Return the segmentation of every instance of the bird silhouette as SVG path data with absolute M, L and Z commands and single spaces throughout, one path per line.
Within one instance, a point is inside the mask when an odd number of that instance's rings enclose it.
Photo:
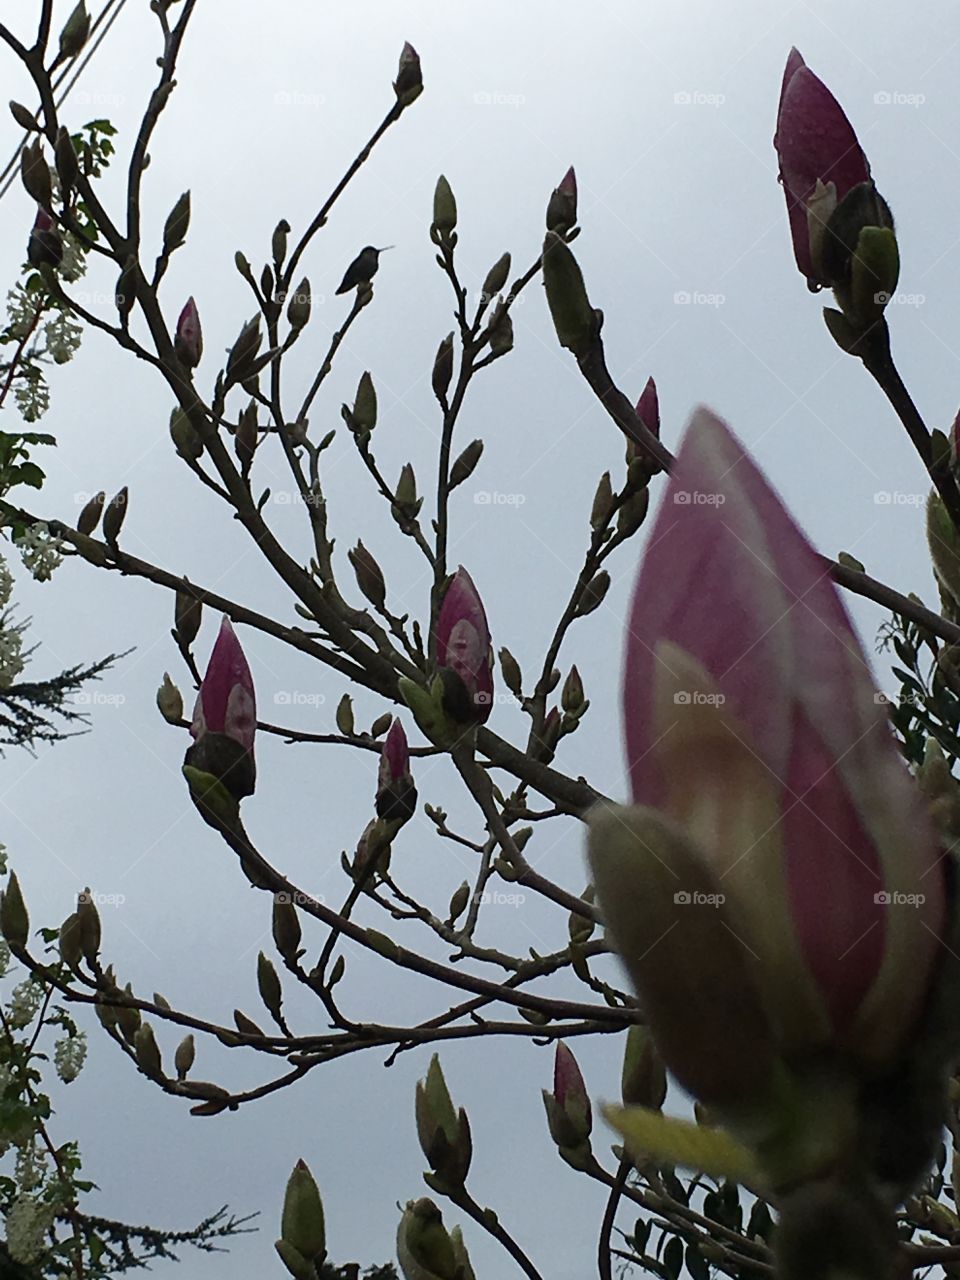
M 378 270 L 380 253 L 395 246 L 386 246 L 381 249 L 369 245 L 364 247 L 348 267 L 340 285 L 335 291 L 337 295 L 342 295 L 362 284 L 370 282 Z

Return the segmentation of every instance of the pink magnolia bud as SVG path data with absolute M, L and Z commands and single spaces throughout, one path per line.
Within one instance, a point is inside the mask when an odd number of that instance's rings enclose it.
M 256 725 L 255 691 L 249 666 L 229 619 L 225 615 L 196 700 L 190 732 L 196 743 L 187 753 L 187 763 L 220 779 L 238 798 L 253 793 L 255 781 L 254 744 Z
M 444 707 L 450 716 L 461 723 L 486 722 L 493 706 L 493 654 L 489 629 L 482 603 L 470 575 L 461 565 L 445 589 L 435 628 L 435 653 L 436 663 L 444 683 Z
M 946 897 L 939 847 L 916 785 L 902 764 L 858 638 L 822 562 L 744 449 L 717 417 L 700 408 L 685 433 L 636 584 L 627 636 L 624 699 L 628 763 L 635 802 L 662 812 L 685 833 L 721 889 L 780 1049 L 787 1057 L 832 1045 L 867 1065 L 888 1065 L 914 1031 L 940 950 Z
M 380 759 L 376 797 L 376 811 L 379 818 L 404 823 L 412 817 L 416 809 L 417 794 L 410 768 L 408 744 L 401 721 L 395 717 L 384 741 Z
M 811 221 L 808 213 L 811 200 L 816 196 L 817 206 L 813 213 L 815 233 L 824 226 L 832 211 L 854 187 L 870 180 L 869 166 L 852 127 L 838 102 L 819 78 L 807 68 L 799 52 L 792 48 L 787 61 L 782 84 L 774 145 L 779 158 L 780 178 L 784 188 L 796 262 L 811 287 L 832 283 L 815 262 L 811 249 Z
M 660 437 L 660 415 L 657 390 L 653 376 L 649 377 L 642 393 L 636 404 L 636 413 L 643 424 L 658 440 Z
M 46 264 L 55 268 L 59 266 L 63 257 L 63 246 L 59 231 L 53 219 L 42 207 L 38 207 L 35 219 L 28 242 L 27 254 L 30 265 L 36 267 Z
M 573 228 L 577 220 L 577 207 L 578 195 L 575 171 L 571 165 L 551 197 L 547 207 L 546 222 L 547 229 L 562 234 Z
M 544 1090 L 543 1095 L 551 1136 L 562 1152 L 571 1153 L 584 1147 L 589 1150 L 589 1138 L 592 1128 L 592 1118 L 590 1102 L 580 1069 L 572 1052 L 561 1040 L 556 1043 L 554 1070 L 554 1085 L 552 1094 Z
M 196 367 L 199 363 L 202 353 L 202 333 L 198 311 L 193 297 L 191 296 L 181 311 L 178 321 L 174 344 L 175 353 L 182 364 L 190 368 Z

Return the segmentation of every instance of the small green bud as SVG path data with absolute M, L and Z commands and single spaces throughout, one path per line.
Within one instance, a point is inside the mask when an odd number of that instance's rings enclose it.
M 387 712 L 377 718 L 373 723 L 370 730 L 370 736 L 374 738 L 378 738 L 384 734 L 390 727 L 393 717 L 391 713 Z
M 280 219 L 273 233 L 271 247 L 274 262 L 278 270 L 282 267 L 286 257 L 287 249 L 287 238 L 291 228 L 289 222 L 285 219 Z
M 60 928 L 58 944 L 61 958 L 64 963 L 72 969 L 77 969 L 82 955 L 80 935 L 80 923 L 76 911 L 66 918 Z
M 152 1028 L 149 1023 L 143 1022 L 135 1033 L 133 1046 L 137 1062 L 144 1074 L 153 1079 L 163 1079 L 161 1055 Z
M 101 925 L 98 912 L 92 898 L 91 891 L 88 886 L 78 897 L 76 912 L 80 927 L 81 948 L 84 956 L 91 968 L 95 967 L 100 948 L 101 938 Z
M 252 374 L 256 358 L 261 345 L 260 319 L 259 315 L 244 324 L 228 356 L 226 368 L 226 379 L 228 384 L 245 381 Z
M 449 490 L 451 491 L 470 477 L 475 469 L 483 453 L 484 445 L 482 439 L 475 439 L 466 447 L 455 461 L 450 471 L 449 484 Z
M 326 1256 L 324 1211 L 318 1187 L 306 1163 L 300 1158 L 295 1166 L 288 1181 L 285 1193 L 282 1216 L 281 1237 L 319 1270 Z
M 193 1034 L 188 1034 L 179 1044 L 176 1050 L 174 1059 L 177 1078 L 182 1081 L 186 1078 L 194 1063 L 195 1057 L 195 1042 Z
M 455 198 L 451 188 L 445 176 L 441 175 L 438 179 L 435 190 L 433 205 L 433 220 L 432 229 L 442 233 L 448 233 L 454 230 L 457 224 L 457 211 Z
M 605 597 L 610 586 L 610 576 L 606 570 L 600 570 L 590 582 L 581 597 L 574 616 L 578 618 L 587 616 L 599 607 Z
M 450 900 L 448 921 L 451 925 L 456 921 L 466 908 L 468 904 L 470 896 L 470 886 L 465 880 L 455 891 Z
M 156 699 L 157 705 L 163 717 L 168 723 L 179 724 L 183 718 L 184 706 L 182 696 L 178 688 L 165 671 L 162 683 L 157 692 Z
M 41 143 L 38 138 L 31 145 L 23 147 L 20 156 L 21 179 L 26 190 L 36 203 L 49 212 L 51 208 L 52 198 L 52 182 L 49 168 L 45 159 Z
M 666 1096 L 667 1086 L 665 1068 L 648 1026 L 632 1025 L 627 1032 L 621 1082 L 622 1099 L 625 1106 L 637 1105 L 658 1110 L 662 1108 Z
M 77 521 L 77 531 L 87 536 L 91 536 L 99 524 L 105 501 L 105 492 L 101 490 L 88 501 L 81 511 Z
M 375 388 L 369 372 L 364 372 L 359 382 L 352 414 L 353 418 L 353 429 L 368 432 L 375 428 L 377 420 L 377 398 Z
M 309 320 L 311 312 L 311 286 L 308 278 L 304 277 L 289 299 L 287 309 L 287 319 L 292 329 L 298 331 L 305 327 Z
M 590 524 L 595 531 L 604 526 L 612 510 L 614 498 L 610 474 L 609 472 L 605 472 L 599 481 L 591 509 Z
M 491 301 L 500 291 L 504 286 L 509 274 L 511 263 L 511 254 L 507 252 L 500 257 L 487 274 L 482 287 L 482 301 Z
M 111 546 L 116 547 L 117 539 L 123 524 L 126 515 L 128 503 L 128 490 L 125 485 L 111 500 L 105 509 L 103 519 L 103 531 L 105 539 Z
M 61 32 L 59 40 L 59 59 L 64 60 L 75 58 L 82 50 L 88 39 L 90 30 L 90 18 L 85 5 L 85 0 L 80 0 L 69 17 Z
M 589 301 L 581 271 L 572 252 L 563 240 L 550 230 L 544 241 L 542 256 L 543 280 L 549 307 L 559 342 L 579 358 L 594 348 L 599 336 L 599 324 L 597 316 Z
M 355 732 L 355 721 L 352 700 L 349 694 L 344 694 L 338 704 L 336 711 L 336 723 L 340 733 L 346 736 L 353 736 Z
M 177 590 L 175 596 L 175 630 L 179 641 L 185 646 L 189 646 L 198 634 L 202 619 L 202 602 L 195 594 L 182 590 Z
M 263 952 L 259 952 L 257 966 L 257 978 L 259 993 L 266 1009 L 279 1022 L 282 1000 L 282 991 L 280 981 L 275 968 L 269 958 L 265 956 Z
M 18 879 L 15 872 L 11 872 L 7 885 L 0 898 L 0 931 L 7 942 L 12 946 L 25 947 L 29 934 L 29 918 Z
M 258 427 L 256 402 L 252 400 L 240 415 L 234 441 L 234 448 L 244 474 L 249 470 L 258 442 Z
M 454 362 L 453 349 L 454 334 L 451 332 L 441 341 L 436 354 L 431 377 L 432 389 L 441 406 L 446 406 L 446 393 L 452 378 Z
M 189 416 L 178 406 L 171 411 L 169 429 L 171 438 L 175 445 L 177 453 L 187 461 L 196 461 L 202 455 L 204 448 L 202 440 L 190 421 Z
M 186 237 L 190 221 L 191 205 L 189 189 L 180 196 L 167 218 L 164 226 L 163 237 L 163 253 L 165 257 L 182 245 Z
M 31 132 L 37 130 L 38 126 L 35 116 L 26 106 L 12 99 L 9 103 L 9 108 L 13 117 L 18 125 L 25 130 Z
M 359 540 L 356 547 L 348 552 L 348 558 L 354 570 L 359 588 L 366 598 L 379 610 L 384 606 L 386 589 L 384 577 L 381 569 L 374 557 Z
M 522 674 L 518 662 L 505 646 L 500 648 L 498 655 L 505 684 L 510 691 L 519 699 L 522 695 Z
M 286 893 L 275 894 L 272 915 L 272 927 L 273 937 L 279 953 L 286 961 L 293 963 L 296 959 L 302 936 L 301 926 L 296 908 Z

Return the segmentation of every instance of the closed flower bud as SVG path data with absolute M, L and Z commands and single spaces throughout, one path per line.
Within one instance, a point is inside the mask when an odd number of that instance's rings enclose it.
M 42 208 L 38 207 L 33 226 L 30 233 L 27 249 L 28 263 L 37 268 L 46 265 L 55 269 L 60 266 L 63 256 L 63 244 L 57 227 L 50 215 Z
M 359 588 L 366 598 L 380 611 L 384 606 L 386 589 L 382 570 L 373 556 L 363 545 L 362 541 L 358 541 L 357 546 L 348 552 L 348 558 L 354 570 Z
M 484 447 L 483 440 L 475 439 L 465 448 L 455 461 L 450 472 L 449 487 L 451 491 L 471 476 L 477 465 L 483 452 Z
M 152 1028 L 149 1023 L 143 1022 L 135 1033 L 133 1044 L 135 1055 L 138 1065 L 145 1075 L 153 1079 L 163 1079 L 161 1055 Z
M 570 167 L 558 187 L 553 192 L 548 203 L 546 218 L 547 230 L 562 235 L 572 229 L 577 220 L 577 186 L 574 168 Z
M 258 442 L 258 427 L 256 403 L 252 400 L 240 415 L 234 441 L 234 449 L 241 466 L 244 476 L 249 471 Z
M 291 1246 L 319 1272 L 326 1255 L 324 1210 L 318 1187 L 306 1163 L 301 1158 L 295 1166 L 288 1181 L 284 1199 L 281 1228 L 281 1239 Z
M 649 1028 L 641 1025 L 632 1025 L 627 1032 L 621 1082 L 621 1093 L 624 1106 L 636 1105 L 658 1110 L 662 1107 L 666 1097 L 667 1087 L 665 1068 Z
M 565 681 L 561 694 L 561 706 L 564 712 L 571 714 L 581 713 L 585 705 L 584 689 L 578 669 L 575 664 L 571 669 Z
M 592 505 L 590 520 L 591 527 L 596 531 L 605 525 L 613 507 L 614 497 L 611 480 L 610 473 L 605 471 L 599 482 Z
M 90 28 L 90 18 L 85 5 L 85 0 L 80 0 L 70 15 L 60 34 L 59 43 L 59 60 L 66 60 L 74 58 L 81 52 L 88 39 Z
M 420 61 L 416 51 L 410 43 L 406 41 L 400 55 L 397 77 L 393 85 L 398 101 L 398 105 L 402 108 L 411 104 L 421 93 L 423 87 Z
M 364 372 L 359 382 L 352 414 L 353 421 L 352 429 L 364 432 L 372 431 L 376 427 L 377 417 L 377 396 L 370 372 Z
M 189 647 L 198 634 L 202 619 L 202 602 L 197 596 L 190 592 L 179 590 L 175 593 L 175 629 L 179 642 L 185 646 Z
M 396 489 L 396 503 L 403 513 L 414 518 L 418 512 L 422 502 L 418 497 L 414 470 L 410 463 L 406 463 L 401 470 Z
M 226 368 L 226 377 L 228 384 L 244 381 L 252 375 L 255 365 L 256 358 L 262 342 L 262 335 L 260 331 L 260 317 L 256 316 L 245 324 L 229 353 Z
M 105 509 L 103 517 L 103 531 L 105 539 L 111 546 L 116 547 L 117 540 L 126 515 L 128 503 L 128 490 L 125 485 L 111 500 Z
M 164 719 L 170 724 L 179 724 L 183 718 L 184 707 L 182 696 L 178 688 L 171 679 L 168 673 L 164 673 L 163 681 L 157 692 L 156 699 L 157 705 Z
M 174 1060 L 177 1077 L 181 1081 L 186 1078 L 194 1063 L 195 1057 L 195 1043 L 193 1034 L 188 1034 L 179 1044 L 175 1052 Z
M 37 121 L 34 114 L 24 105 L 14 100 L 10 100 L 8 105 L 12 115 L 18 125 L 22 128 L 31 132 L 37 129 Z
M 188 368 L 194 368 L 199 364 L 202 353 L 202 334 L 199 315 L 194 298 L 190 297 L 182 310 L 178 319 L 174 343 L 174 351 L 180 361 Z
M 311 312 L 311 286 L 308 278 L 304 277 L 289 299 L 287 309 L 287 319 L 292 329 L 298 331 L 304 328 L 309 320 Z
M 256 724 L 255 692 L 251 673 L 242 649 L 228 618 L 224 616 L 196 701 L 190 731 L 195 743 L 188 749 L 185 764 L 215 777 L 237 801 L 254 792 L 256 774 L 254 752 Z
M 345 736 L 353 736 L 355 732 L 355 721 L 352 700 L 349 694 L 343 694 L 337 706 L 335 716 L 337 726 L 341 734 Z
M 26 190 L 36 203 L 46 210 L 50 210 L 52 198 L 52 182 L 48 165 L 44 157 L 42 145 L 38 138 L 33 143 L 23 148 L 20 155 L 21 179 Z
M 467 1280 L 471 1273 L 463 1269 L 451 1238 L 444 1227 L 441 1213 L 434 1202 L 425 1197 L 413 1202 L 408 1202 L 400 1223 L 397 1236 L 397 1258 L 405 1280 Z
M 589 1139 L 592 1129 L 592 1116 L 589 1098 L 576 1059 L 563 1041 L 557 1041 L 555 1053 L 553 1092 L 542 1091 L 551 1136 L 564 1156 L 575 1162 L 589 1153 Z
M 467 907 L 470 897 L 470 886 L 465 880 L 455 891 L 450 900 L 448 922 L 452 925 L 459 917 Z
M 491 325 L 489 337 L 490 348 L 493 355 L 499 356 L 507 353 L 513 348 L 514 342 L 513 322 L 509 311 L 504 308 L 499 308 Z
M 178 199 L 166 220 L 163 233 L 163 252 L 166 257 L 184 242 L 189 226 L 191 209 L 190 192 L 186 191 Z
M 204 448 L 202 440 L 190 421 L 189 417 L 185 411 L 178 406 L 171 411 L 169 429 L 171 438 L 174 442 L 177 453 L 187 461 L 196 461 L 202 455 Z
M 286 961 L 291 963 L 296 959 L 301 940 L 302 932 L 297 911 L 287 893 L 275 894 L 272 913 L 272 934 L 279 953 Z
M 433 204 L 433 229 L 441 234 L 453 231 L 457 223 L 457 211 L 455 198 L 446 177 L 442 175 L 438 178 L 435 190 Z
M 101 490 L 88 501 L 81 511 L 77 521 L 77 531 L 87 536 L 91 536 L 99 524 L 105 501 L 105 492 Z
M 519 699 L 522 695 L 522 674 L 518 663 L 510 651 L 504 646 L 499 651 L 499 657 L 504 681 L 510 691 Z
M 503 289 L 509 274 L 511 263 L 511 254 L 507 252 L 500 257 L 487 274 L 482 287 L 482 300 L 489 302 Z
M 448 582 L 441 601 L 434 633 L 434 653 L 437 666 L 443 680 L 443 710 L 459 723 L 486 722 L 493 706 L 493 657 L 488 624 L 480 597 L 467 571 L 461 566 Z
M 446 405 L 446 393 L 452 377 L 453 369 L 453 334 L 451 331 L 441 342 L 436 353 L 431 379 L 433 392 L 441 405 Z
M 281 219 L 276 226 L 272 236 L 271 249 L 274 262 L 278 270 L 282 267 L 286 257 L 287 249 L 287 238 L 291 229 L 289 222 L 285 219 Z
M 258 990 L 265 1007 L 274 1019 L 279 1020 L 282 1001 L 282 989 L 275 967 L 262 951 L 258 953 L 257 974 Z
M 658 439 L 660 438 L 660 412 L 656 385 L 652 375 L 647 381 L 636 405 L 636 414 L 644 426 Z
M 577 618 L 587 616 L 599 607 L 609 590 L 611 580 L 609 574 L 606 570 L 600 570 L 591 581 L 581 596 L 575 614 Z
M 384 741 L 381 753 L 375 802 L 376 812 L 379 818 L 389 822 L 404 823 L 412 817 L 416 810 L 417 794 L 410 768 L 408 744 L 401 720 L 395 719 Z
M 457 1112 L 453 1106 L 440 1065 L 438 1056 L 433 1054 L 425 1080 L 418 1082 L 416 1088 L 416 1123 L 421 1148 L 433 1171 L 451 1188 L 461 1187 L 466 1179 L 472 1154 L 472 1146 L 466 1114 L 462 1108 Z
M 557 234 L 548 230 L 542 250 L 543 280 L 550 312 L 560 344 L 579 358 L 585 355 L 593 349 L 599 339 L 599 324 L 597 315 L 590 303 L 581 271 L 571 250 Z
M 101 938 L 101 925 L 98 913 L 88 886 L 78 897 L 76 912 L 80 928 L 80 940 L 84 957 L 92 968 L 95 967 L 100 948 Z

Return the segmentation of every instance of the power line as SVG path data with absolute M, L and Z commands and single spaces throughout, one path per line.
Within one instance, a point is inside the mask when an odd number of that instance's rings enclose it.
M 127 0 L 107 0 L 106 4 L 92 24 L 90 32 L 91 37 L 97 33 L 97 29 L 103 24 L 103 28 L 86 50 L 81 60 L 68 64 L 62 71 L 52 86 L 55 92 L 69 76 L 69 81 L 54 101 L 58 109 L 65 100 L 98 49 L 127 2 Z M 30 135 L 27 131 L 20 143 L 16 148 L 9 162 L 0 173 L 0 200 L 15 182 L 16 171 L 21 153 Z M 40 107 L 35 114 L 35 119 L 39 119 Z

